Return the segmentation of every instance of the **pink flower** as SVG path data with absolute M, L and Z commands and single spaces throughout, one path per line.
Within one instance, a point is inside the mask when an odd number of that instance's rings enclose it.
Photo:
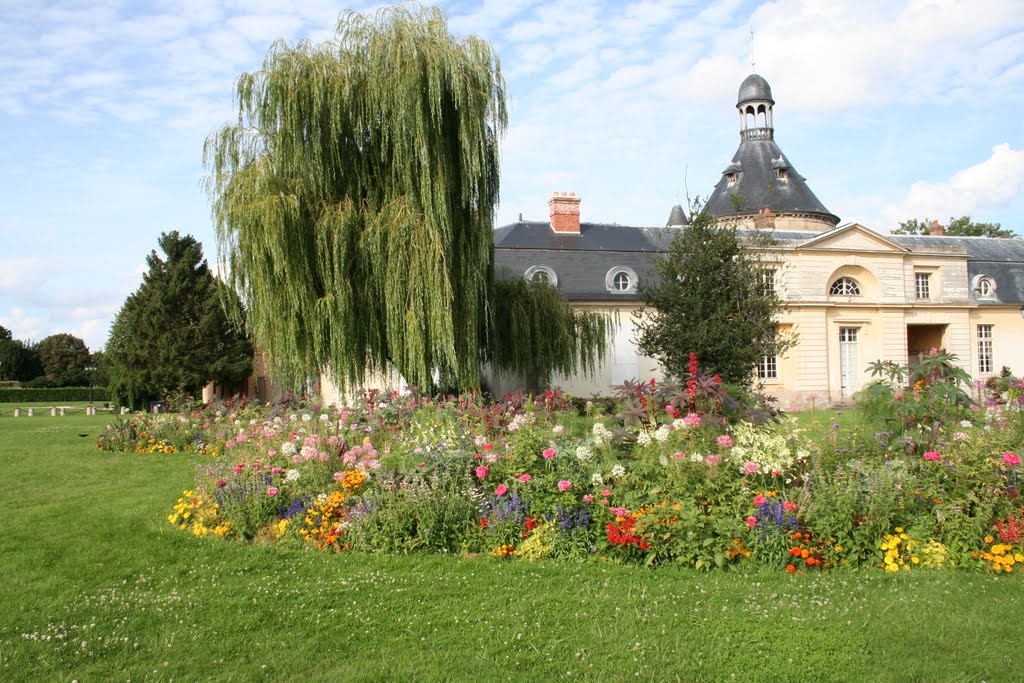
M 690 412 L 683 419 L 684 426 L 689 427 L 699 427 L 701 424 L 701 417 L 698 413 Z
M 607 505 L 609 504 L 609 500 L 607 498 L 603 498 L 598 502 L 603 505 Z
M 746 475 L 750 475 L 758 473 L 760 469 L 756 462 L 750 461 L 746 461 L 741 468 L 741 472 Z
M 483 446 L 484 450 L 489 451 L 493 449 L 493 445 L 489 444 L 487 444 Z
M 547 460 L 555 458 L 556 454 L 555 449 L 551 448 L 546 448 L 542 453 L 542 457 Z
M 716 454 L 709 454 L 705 459 L 705 464 L 710 467 L 714 467 L 720 464 L 720 457 Z
M 783 504 L 784 511 L 789 512 L 795 512 L 798 508 L 797 504 L 791 501 L 787 500 Z
M 279 489 L 276 487 L 272 486 L 267 488 L 267 495 L 270 496 L 276 496 L 278 493 Z
M 518 480 L 522 483 L 527 483 L 532 480 L 532 476 L 528 473 L 524 473 L 524 474 L 519 475 Z
M 764 495 L 759 495 L 753 498 L 753 505 L 758 507 L 764 504 L 767 500 Z
M 557 483 L 557 487 L 559 491 L 563 492 L 567 491 L 571 488 L 572 484 L 569 480 L 561 480 Z
M 630 510 L 620 507 L 614 507 L 610 508 L 610 512 L 617 517 L 626 517 L 630 515 Z
M 240 474 L 243 470 L 244 465 L 241 464 L 237 465 L 233 468 L 233 472 L 236 474 Z
M 940 453 L 935 451 L 928 451 L 923 454 L 923 459 L 930 461 L 940 461 L 941 457 Z
M 278 475 L 282 473 L 282 469 L 278 467 L 274 467 L 272 468 L 271 469 L 271 474 Z
M 421 462 L 417 464 L 417 467 L 425 467 L 426 463 L 425 462 Z
M 594 499 L 594 495 L 592 494 L 586 494 L 582 497 L 582 501 L 585 503 L 592 503 Z
M 754 516 L 748 516 L 746 519 L 746 524 L 750 527 L 754 527 L 757 525 L 758 521 L 756 517 Z
M 674 459 L 684 459 L 687 457 L 685 453 L 681 452 L 677 452 L 672 455 L 673 460 Z
M 725 448 L 729 448 L 733 446 L 733 439 L 728 434 L 724 434 L 716 437 L 716 442 L 720 447 Z
M 275 449 L 271 448 L 272 449 L 269 449 L 267 453 L 268 457 L 273 457 L 277 455 L 277 451 Z
M 495 488 L 495 495 L 499 497 L 504 496 L 509 490 L 507 486 L 503 484 L 500 485 Z
M 600 491 L 600 494 L 605 497 L 611 496 L 612 495 L 612 491 L 608 489 L 604 489 Z
M 1021 462 L 1021 458 L 1017 454 L 1010 452 L 1006 452 L 1002 457 L 1003 462 L 1011 466 L 1018 466 Z
M 483 479 L 488 475 L 489 471 L 488 467 L 482 465 L 475 468 L 475 474 L 478 479 Z

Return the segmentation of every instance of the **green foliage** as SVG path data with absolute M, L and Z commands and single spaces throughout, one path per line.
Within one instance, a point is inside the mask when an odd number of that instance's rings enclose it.
M 74 402 L 82 402 L 90 400 L 90 387 L 61 387 L 59 388 L 0 388 L 0 403 L 10 403 L 15 405 L 33 403 L 48 403 L 56 405 Z M 110 400 L 110 393 L 105 387 L 94 387 L 91 391 L 92 399 L 97 402 L 105 402 Z
M 655 261 L 656 278 L 640 288 L 648 306 L 637 319 L 638 345 L 642 353 L 657 358 L 672 377 L 683 378 L 687 370 L 690 351 L 696 352 L 708 373 L 718 373 L 724 381 L 749 388 L 754 378 L 757 365 L 766 354 L 781 353 L 792 344 L 792 340 L 778 339 L 775 321 L 784 307 L 777 295 L 761 286 L 763 271 L 757 260 L 757 253 L 771 248 L 772 241 L 767 233 L 755 231 L 741 242 L 734 227 L 716 227 L 714 217 L 703 211 L 676 236 L 668 253 Z
M 19 340 L 7 338 L 9 339 L 0 339 L 0 381 L 27 381 L 43 376 L 43 371 L 35 348 Z
M 82 339 L 66 333 L 61 333 L 45 337 L 35 346 L 47 383 L 53 387 L 72 386 L 80 386 L 88 383 L 89 379 L 85 369 L 89 364 L 90 352 Z
M 230 385 L 244 381 L 251 371 L 252 349 L 246 338 L 228 319 L 221 301 L 238 308 L 237 298 L 211 274 L 203 257 L 201 245 L 192 237 L 173 232 L 161 234 L 159 245 L 166 259 L 153 252 L 146 258 L 149 267 L 138 290 L 128 297 L 114 321 L 103 359 L 109 373 L 111 393 L 117 403 L 137 408 L 151 401 L 198 393 L 205 384 L 212 381 Z
M 494 315 L 489 342 L 486 346 L 485 359 L 498 368 L 523 374 L 533 382 L 530 389 L 536 391 L 547 385 L 553 372 L 569 377 L 580 371 L 593 375 L 598 360 L 606 355 L 608 339 L 612 332 L 613 318 L 596 312 L 574 310 L 566 298 L 548 282 L 529 282 L 521 277 L 498 280 L 495 285 Z
M 923 450 L 927 450 L 942 436 L 938 426 L 972 419 L 971 407 L 974 403 L 965 390 L 970 384 L 970 375 L 956 364 L 957 356 L 939 350 L 925 356 L 920 363 L 902 365 L 889 361 L 876 360 L 868 366 L 872 376 L 880 379 L 864 387 L 857 399 L 868 418 L 878 420 L 886 425 L 889 429 L 913 439 Z
M 974 223 L 969 216 L 964 215 L 958 218 L 951 217 L 946 225 L 944 234 L 948 236 L 965 236 L 1003 238 L 1013 238 L 1018 236 L 1011 230 L 1002 228 L 1000 223 Z M 929 235 L 932 223 L 931 219 L 920 220 L 916 219 L 911 219 L 906 221 L 902 221 L 899 228 L 893 231 L 893 234 L 922 235 Z
M 403 4 L 368 17 L 351 12 L 341 14 L 334 39 L 323 43 L 273 44 L 260 71 L 241 75 L 237 88 L 239 120 L 208 137 L 204 153 L 223 269 L 248 308 L 248 325 L 259 347 L 268 353 L 274 374 L 291 383 L 326 372 L 343 388 L 361 384 L 371 373 L 395 370 L 414 386 L 433 387 L 436 372 L 441 387 L 478 388 L 480 364 L 488 360 L 501 367 L 547 375 L 554 369 L 593 367 L 587 353 L 605 348 L 594 316 L 572 316 L 565 299 L 526 290 L 505 308 L 500 296 L 515 285 L 501 285 L 495 297 L 492 220 L 498 200 L 498 139 L 507 126 L 505 83 L 491 45 L 474 36 L 454 38 L 440 9 Z M 514 348 L 503 322 L 530 326 L 529 344 Z M 555 324 L 554 335 L 542 339 L 539 325 Z M 524 310 L 536 319 L 523 322 Z
M 243 74 L 238 81 L 239 121 L 209 136 L 205 152 L 221 255 L 250 312 L 248 325 L 281 374 L 295 379 L 329 370 L 343 386 L 360 383 L 366 373 L 393 367 L 415 386 L 431 386 L 432 370 L 439 369 L 443 385 L 476 386 L 480 359 L 478 334 L 486 328 L 493 273 L 492 216 L 498 200 L 498 137 L 506 126 L 505 87 L 497 60 L 487 43 L 473 36 L 458 41 L 449 34 L 443 11 L 405 5 L 382 10 L 374 17 L 342 13 L 334 40 L 290 46 L 280 40 L 269 50 L 261 71 Z

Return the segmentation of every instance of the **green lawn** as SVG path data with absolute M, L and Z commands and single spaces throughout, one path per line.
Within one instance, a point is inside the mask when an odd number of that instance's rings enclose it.
M 0 524 L 0 570 L 4 577 L 0 616 L 0 680 L 228 680 L 533 680 L 1013 681 L 1024 671 L 1024 580 L 969 572 L 910 572 L 894 576 L 878 571 L 838 572 L 818 575 L 637 569 L 599 564 L 572 565 L 455 557 L 334 555 L 193 539 L 164 521 L 176 496 L 191 483 L 196 457 L 179 455 L 124 455 L 97 452 L 93 438 L 109 417 L 0 418 L 0 458 L 7 481 Z

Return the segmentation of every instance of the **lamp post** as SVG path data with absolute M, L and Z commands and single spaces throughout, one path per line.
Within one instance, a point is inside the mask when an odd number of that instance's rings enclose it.
M 89 365 L 84 368 L 88 375 L 89 379 L 89 403 L 91 407 L 93 403 L 93 375 L 96 370 L 96 366 Z

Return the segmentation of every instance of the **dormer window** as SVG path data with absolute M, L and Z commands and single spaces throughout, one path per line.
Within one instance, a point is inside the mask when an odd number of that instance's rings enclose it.
M 633 269 L 627 266 L 617 266 L 608 271 L 606 278 L 606 290 L 614 294 L 631 294 L 636 292 L 638 281 L 636 273 Z
M 524 274 L 524 278 L 530 282 L 545 283 L 557 287 L 558 283 L 558 279 L 553 269 L 545 265 L 537 265 L 529 267 Z
M 781 181 L 788 181 L 788 170 L 783 168 L 779 168 L 781 169 L 776 169 L 776 178 Z
M 972 284 L 972 288 L 975 294 L 979 298 L 994 298 L 996 295 L 996 282 L 991 276 L 985 275 L 978 275 L 973 278 Z
M 723 174 L 729 187 L 733 186 L 738 182 L 741 169 L 739 162 L 731 162 L 723 172 Z
M 861 295 L 861 290 L 859 285 L 854 279 L 847 277 L 840 277 L 832 283 L 829 294 L 832 296 L 857 296 Z

